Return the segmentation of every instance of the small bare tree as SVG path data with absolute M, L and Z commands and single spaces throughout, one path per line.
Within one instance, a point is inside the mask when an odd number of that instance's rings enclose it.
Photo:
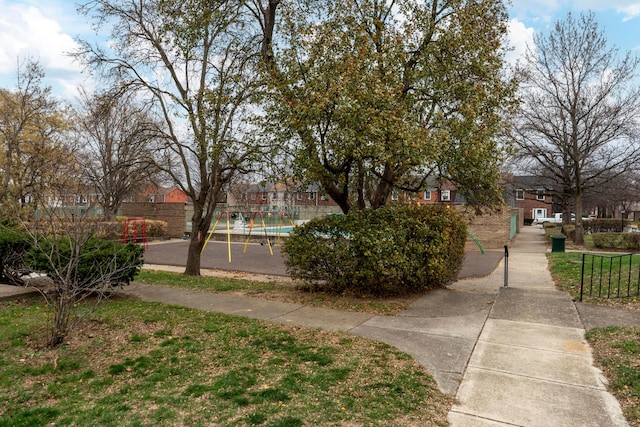
M 40 202 L 39 217 L 14 228 L 15 234 L 21 238 L 26 248 L 22 258 L 23 268 L 31 272 L 29 278 L 25 280 L 27 286 L 37 289 L 51 309 L 51 319 L 47 344 L 53 347 L 62 343 L 69 332 L 79 323 L 93 313 L 100 303 L 111 296 L 115 287 L 129 284 L 142 266 L 142 247 L 131 244 L 125 245 L 116 242 L 98 239 L 100 222 L 69 212 L 60 202 L 64 197 L 53 197 L 53 189 L 49 189 L 48 197 Z M 64 194 L 68 194 L 70 188 L 64 188 Z

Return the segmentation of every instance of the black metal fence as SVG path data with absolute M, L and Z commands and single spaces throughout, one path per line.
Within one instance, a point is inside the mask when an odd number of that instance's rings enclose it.
M 580 301 L 582 301 L 584 296 L 603 298 L 623 298 L 640 296 L 640 255 L 629 254 L 611 255 L 589 254 L 583 254 L 580 295 Z

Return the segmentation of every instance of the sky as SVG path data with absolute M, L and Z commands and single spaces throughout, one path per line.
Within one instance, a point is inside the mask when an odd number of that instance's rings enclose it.
M 46 72 L 45 83 L 52 86 L 57 96 L 68 101 L 76 97 L 79 85 L 89 89 L 94 85 L 88 73 L 67 55 L 76 49 L 76 38 L 90 39 L 96 36 L 84 17 L 76 12 L 76 2 L 72 0 L 0 0 L 0 88 L 14 89 L 16 85 L 16 73 L 18 61 L 23 61 L 27 58 L 37 59 Z M 534 34 L 547 31 L 554 22 L 565 17 L 568 12 L 578 13 L 589 10 L 593 11 L 610 44 L 617 46 L 622 52 L 631 51 L 640 57 L 640 0 L 511 0 L 509 31 L 509 40 L 513 49 L 507 54 L 507 60 L 514 63 L 525 50 L 527 45 L 532 46 Z

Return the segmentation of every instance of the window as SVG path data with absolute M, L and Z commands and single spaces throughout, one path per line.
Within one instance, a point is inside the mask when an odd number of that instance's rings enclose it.
M 302 193 L 298 192 L 297 194 L 296 192 L 296 199 L 298 200 L 302 200 L 303 198 L 303 197 Z
M 414 201 L 415 199 L 415 194 L 414 192 L 410 192 L 409 195 L 409 200 Z
M 431 191 L 425 191 L 424 194 L 424 200 L 431 200 Z
M 308 193 L 308 199 L 311 200 L 315 200 L 316 196 L 316 193 L 315 192 L 312 192 Z
M 267 200 L 267 196 L 269 195 L 265 192 L 263 192 L 262 195 L 262 200 Z
M 525 198 L 524 190 L 522 189 L 517 189 L 515 192 L 516 196 L 516 200 L 524 200 Z
M 544 201 L 545 199 L 545 197 L 544 190 L 538 190 L 536 196 L 536 200 L 540 201 Z
M 450 201 L 450 190 L 441 190 L 441 201 Z
M 256 193 L 251 193 L 251 200 L 256 200 L 257 196 Z
M 392 190 L 391 200 L 396 201 L 400 198 L 399 197 L 398 192 L 394 190 L 393 192 Z

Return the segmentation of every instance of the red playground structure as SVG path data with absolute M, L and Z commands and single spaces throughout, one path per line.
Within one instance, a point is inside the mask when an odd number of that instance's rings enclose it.
M 124 221 L 124 228 L 122 240 L 122 244 L 133 243 L 142 243 L 145 250 L 148 249 L 148 242 L 146 230 L 146 222 L 144 218 L 138 217 L 127 217 Z

